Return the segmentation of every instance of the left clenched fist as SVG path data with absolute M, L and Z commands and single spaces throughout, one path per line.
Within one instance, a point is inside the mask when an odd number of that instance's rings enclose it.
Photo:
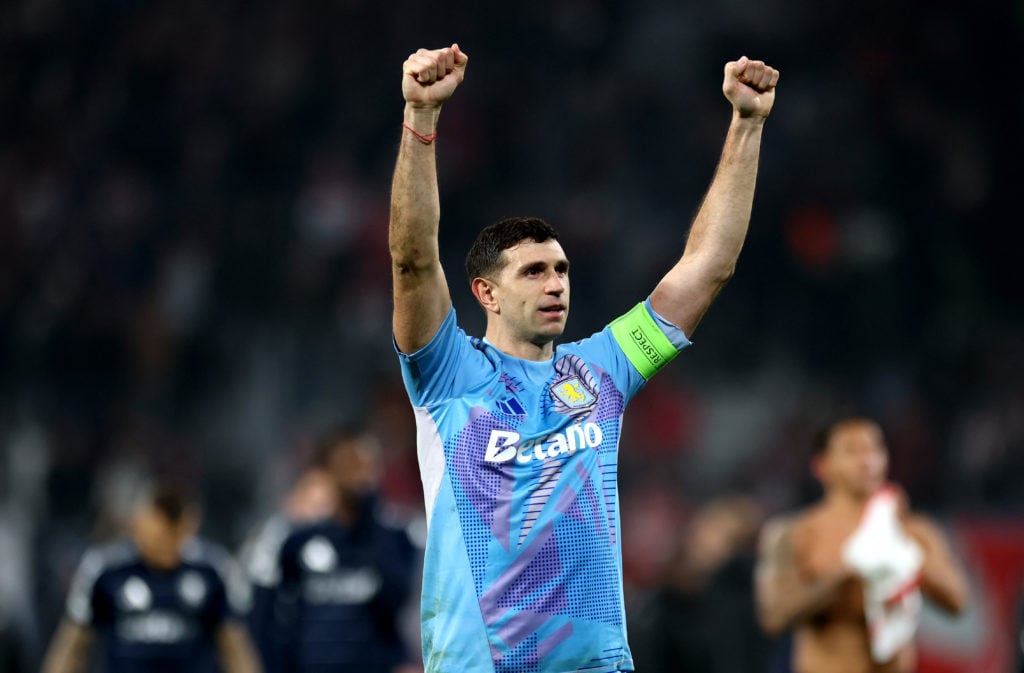
M 737 61 L 731 61 L 726 64 L 723 85 L 723 93 L 733 106 L 735 112 L 741 117 L 747 118 L 754 117 L 763 119 L 768 116 L 774 103 L 776 86 L 779 78 L 779 71 L 767 65 L 762 61 L 756 61 L 743 56 Z

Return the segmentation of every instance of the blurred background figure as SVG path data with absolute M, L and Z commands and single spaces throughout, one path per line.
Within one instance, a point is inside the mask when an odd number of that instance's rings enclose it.
M 52 640 L 43 665 L 43 673 L 76 673 L 88 670 L 95 646 L 102 654 L 102 670 L 108 673 L 180 673 L 217 670 L 215 661 L 225 673 L 260 673 L 262 669 L 241 619 L 248 606 L 247 586 L 225 550 L 194 537 L 200 520 L 196 506 L 178 489 L 160 484 L 141 496 L 132 516 L 130 539 L 89 550 L 82 559 L 67 600 L 67 613 Z
M 678 671 L 720 673 L 768 671 L 771 645 L 758 627 L 751 599 L 755 558 L 755 544 L 762 517 L 760 506 L 748 496 L 732 494 L 714 499 L 696 510 L 684 532 L 677 538 L 674 553 L 664 568 L 662 581 L 652 595 L 634 608 L 637 617 L 630 627 L 637 671 Z
M 904 493 L 887 482 L 889 455 L 880 426 L 870 419 L 853 416 L 833 421 L 821 431 L 815 443 L 811 467 L 825 490 L 822 500 L 787 519 L 774 520 L 764 529 L 756 586 L 758 616 L 766 631 L 774 635 L 794 630 L 792 666 L 797 673 L 826 673 L 848 666 L 865 671 L 908 673 L 917 669 L 917 652 L 912 641 L 921 621 L 922 595 L 952 616 L 964 612 L 968 599 L 967 580 L 941 529 L 927 517 L 909 510 Z
M 324 466 L 317 464 L 302 472 L 285 496 L 279 511 L 266 520 L 241 547 L 240 560 L 252 586 L 252 605 L 248 621 L 250 632 L 264 662 L 271 661 L 277 639 L 275 613 L 276 589 L 279 582 L 279 554 L 285 539 L 295 528 L 330 516 L 337 508 L 337 495 L 334 481 Z
M 317 502 L 334 504 L 326 516 L 302 525 L 293 518 L 292 529 L 271 553 L 275 564 L 254 576 L 257 592 L 266 596 L 256 604 L 270 615 L 257 617 L 265 669 L 285 673 L 391 673 L 412 668 L 420 656 L 407 650 L 407 635 L 403 631 L 402 614 L 415 584 L 416 552 L 404 529 L 380 505 L 377 496 L 381 473 L 381 449 L 375 437 L 352 425 L 330 430 L 320 441 L 317 469 L 329 477 L 334 497 Z

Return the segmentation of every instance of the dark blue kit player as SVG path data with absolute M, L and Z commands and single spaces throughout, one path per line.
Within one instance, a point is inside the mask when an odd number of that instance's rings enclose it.
M 107 673 L 193 673 L 220 669 L 228 673 L 259 673 L 261 669 L 242 619 L 249 590 L 226 550 L 193 537 L 198 526 L 198 512 L 180 490 L 157 486 L 140 499 L 133 513 L 130 539 L 86 551 L 69 592 L 66 615 L 51 643 L 43 666 L 44 673 L 69 673 L 87 670 L 96 644 L 102 646 L 101 669 Z
M 400 624 L 400 616 L 406 607 L 416 567 L 416 553 L 404 529 L 388 522 L 374 500 L 380 474 L 379 448 L 374 438 L 356 428 L 342 428 L 330 431 L 320 443 L 318 460 L 333 480 L 336 491 L 336 510 L 330 517 L 296 528 L 285 537 L 276 556 L 278 563 L 268 575 L 254 578 L 258 609 L 274 611 L 270 618 L 256 620 L 273 626 L 268 632 L 256 633 L 266 670 L 284 673 L 327 673 L 357 671 L 361 673 L 389 673 L 410 663 Z

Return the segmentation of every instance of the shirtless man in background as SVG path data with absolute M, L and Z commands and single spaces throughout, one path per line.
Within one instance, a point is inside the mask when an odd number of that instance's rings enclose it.
M 794 635 L 792 668 L 795 673 L 910 673 L 917 665 L 912 639 L 921 594 L 951 615 L 962 613 L 967 601 L 967 587 L 963 574 L 937 524 L 909 510 L 903 493 L 886 484 L 888 454 L 880 427 L 869 419 L 847 417 L 826 427 L 816 442 L 812 469 L 825 490 L 822 500 L 804 511 L 767 523 L 763 529 L 756 581 L 756 597 L 759 620 L 767 633 L 776 635 L 792 628 Z M 902 635 L 883 643 L 877 640 L 902 627 Z M 889 523 L 883 520 L 886 501 L 891 514 Z M 877 596 L 882 586 L 884 599 L 867 606 Z

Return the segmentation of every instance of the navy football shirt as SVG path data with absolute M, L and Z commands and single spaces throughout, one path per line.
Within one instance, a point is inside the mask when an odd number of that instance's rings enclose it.
M 227 552 L 209 543 L 194 541 L 187 545 L 179 567 L 168 571 L 154 570 L 143 563 L 135 546 L 128 541 L 87 550 L 78 569 L 68 598 L 67 615 L 72 622 L 96 630 L 104 649 L 105 668 L 111 673 L 190 673 L 212 669 L 215 658 L 215 635 L 227 620 L 237 618 L 245 608 L 247 591 Z

